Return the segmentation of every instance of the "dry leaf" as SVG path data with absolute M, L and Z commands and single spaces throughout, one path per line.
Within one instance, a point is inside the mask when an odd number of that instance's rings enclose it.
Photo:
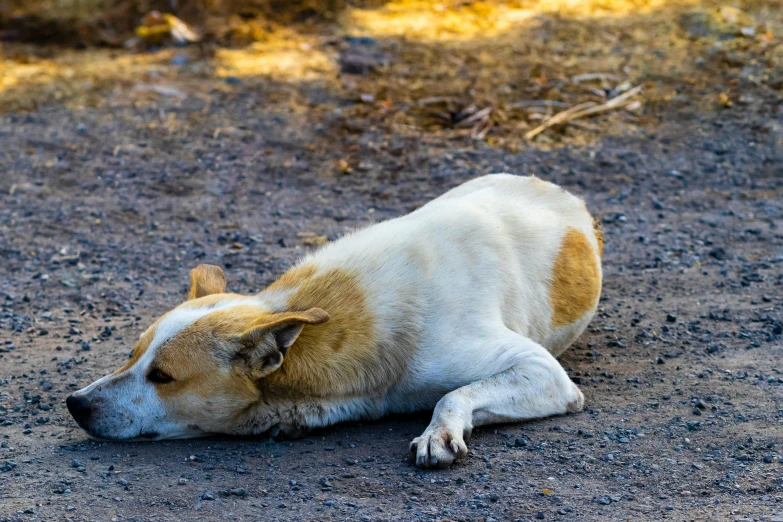
M 327 244 L 328 240 L 326 236 L 315 236 L 313 237 L 309 237 L 302 239 L 301 243 L 306 246 L 319 246 Z

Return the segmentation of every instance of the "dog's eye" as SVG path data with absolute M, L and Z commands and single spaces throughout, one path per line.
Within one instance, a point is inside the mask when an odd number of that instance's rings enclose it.
M 158 369 L 153 369 L 147 376 L 148 380 L 154 383 L 159 384 L 163 384 L 171 382 L 174 380 L 170 375 Z

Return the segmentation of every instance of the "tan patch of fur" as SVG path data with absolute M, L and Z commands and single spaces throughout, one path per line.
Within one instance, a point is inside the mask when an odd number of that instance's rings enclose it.
M 317 266 L 313 264 L 299 266 L 268 288 L 273 291 L 285 288 L 293 290 L 285 310 L 266 312 L 250 304 L 218 310 L 197 320 L 161 346 L 151 365 L 172 376 L 173 382 L 155 385 L 157 393 L 173 416 L 191 419 L 203 430 L 246 432 L 250 426 L 266 426 L 272 421 L 284 426 L 296 426 L 308 404 L 314 409 L 307 415 L 318 415 L 320 401 L 376 394 L 393 385 L 403 372 L 410 355 L 404 342 L 399 350 L 383 349 L 375 337 L 375 322 L 364 290 L 356 273 L 335 268 L 315 276 Z M 242 337 L 248 330 L 277 324 L 281 321 L 301 316 L 307 319 L 296 341 L 288 348 L 278 369 L 257 379 L 248 365 L 249 360 L 242 355 Z M 239 296 L 220 294 L 186 302 L 183 306 L 203 306 Z M 147 347 L 154 333 L 152 329 L 144 335 Z
M 261 314 L 256 306 L 239 306 L 216 311 L 194 322 L 160 348 L 151 365 L 174 377 L 173 382 L 155 385 L 156 393 L 166 406 L 167 413 L 174 418 L 186 419 L 206 432 L 224 432 L 236 424 L 236 418 L 250 406 L 257 403 L 260 397 L 254 381 L 245 367 L 234 358 L 238 348 L 238 340 L 242 332 Z
M 552 325 L 556 327 L 572 324 L 593 308 L 600 293 L 601 280 L 600 273 L 595 254 L 591 245 L 586 236 L 581 231 L 569 227 L 564 237 L 554 266 L 550 290 L 550 301 L 552 308 Z
M 218 310 L 195 321 L 160 348 L 151 366 L 161 370 L 174 378 L 173 382 L 156 386 L 158 394 L 162 399 L 169 399 L 187 392 L 202 397 L 229 396 L 239 399 L 252 400 L 258 395 L 250 380 L 241 378 L 240 374 L 231 371 L 229 363 L 237 351 L 239 338 L 246 329 L 267 315 L 254 306 L 248 305 L 240 305 L 228 309 Z
M 260 384 L 263 393 L 290 398 L 305 396 L 336 396 L 382 389 L 387 370 L 379 363 L 374 333 L 374 319 L 369 310 L 364 291 L 355 275 L 346 270 L 334 269 L 317 276 L 305 279 L 289 300 L 288 309 L 292 311 L 321 308 L 331 316 L 328 322 L 314 326 L 306 325 L 295 343 L 287 352 L 280 370 L 266 377 Z
M 276 281 L 269 286 L 268 290 L 288 289 L 296 287 L 304 281 L 313 277 L 317 271 L 317 265 L 311 261 L 302 265 L 293 268 L 289 270 Z
M 151 365 L 174 377 L 172 382 L 155 385 L 156 392 L 172 416 L 188 419 L 206 431 L 243 433 L 247 431 L 242 419 L 252 418 L 253 406 L 261 404 L 263 385 L 270 376 L 258 379 L 254 370 L 248 367 L 249 358 L 242 351 L 249 348 L 242 343 L 243 336 L 250 330 L 272 328 L 287 321 L 300 319 L 304 321 L 318 322 L 327 320 L 328 316 L 320 310 L 307 310 L 303 312 L 267 312 L 249 304 L 216 311 L 197 320 L 161 346 Z M 298 395 L 292 392 L 281 397 L 273 394 L 263 397 L 267 416 L 279 410 L 281 399 L 288 401 Z M 277 406 L 269 408 L 269 398 L 276 399 Z M 269 419 L 254 419 L 262 425 Z M 294 384 L 285 389 L 296 389 Z M 277 349 L 271 346 L 259 348 Z
M 604 238 L 602 232 L 602 227 L 600 221 L 597 219 L 593 219 L 593 228 L 596 239 L 598 243 L 599 255 L 602 257 L 604 249 Z
M 215 311 L 195 321 L 163 345 L 155 356 L 151 366 L 173 376 L 173 382 L 156 386 L 160 398 L 170 398 L 188 392 L 203 398 L 219 396 L 232 397 L 239 400 L 250 400 L 256 398 L 258 393 L 251 375 L 236 356 L 242 348 L 240 341 L 250 331 L 270 329 L 293 320 L 313 323 L 326 321 L 329 317 L 320 310 L 313 311 L 272 313 L 259 310 L 256 306 L 247 304 Z

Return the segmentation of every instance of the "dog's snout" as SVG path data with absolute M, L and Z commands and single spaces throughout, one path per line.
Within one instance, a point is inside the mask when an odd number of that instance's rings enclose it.
M 66 404 L 69 411 L 79 426 L 86 430 L 92 414 L 92 409 L 89 400 L 82 396 L 70 395 L 66 400 Z

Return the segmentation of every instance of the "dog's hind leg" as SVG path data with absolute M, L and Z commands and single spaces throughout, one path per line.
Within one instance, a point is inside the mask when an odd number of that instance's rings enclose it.
M 570 379 L 558 361 L 542 346 L 511 331 L 501 339 L 488 342 L 501 343 L 503 348 L 519 350 L 513 366 L 491 377 L 468 384 L 445 395 L 436 405 L 431 422 L 423 434 L 410 443 L 410 458 L 417 466 L 425 468 L 440 468 L 447 467 L 467 454 L 466 440 L 475 426 L 503 422 L 519 421 L 578 411 L 582 409 L 584 401 L 583 394 Z

